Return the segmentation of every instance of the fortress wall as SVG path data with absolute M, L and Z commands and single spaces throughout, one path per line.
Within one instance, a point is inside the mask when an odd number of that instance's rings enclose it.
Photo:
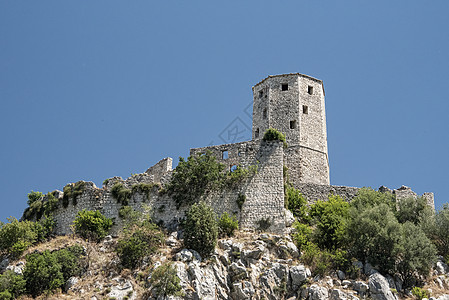
M 348 201 L 349 201 L 357 195 L 359 188 L 354 187 L 338 186 L 324 185 L 308 183 L 297 183 L 293 184 L 295 188 L 299 190 L 305 197 L 309 202 L 315 202 L 319 200 L 327 200 L 329 194 L 337 195 Z
M 245 167 L 258 164 L 258 171 L 254 176 L 230 189 L 227 189 L 220 193 L 211 195 L 207 198 L 207 202 L 212 206 L 219 216 L 226 211 L 229 213 L 236 213 L 239 219 L 241 228 L 258 228 L 258 222 L 262 219 L 268 219 L 273 224 L 270 231 L 281 232 L 285 229 L 284 214 L 283 164 L 283 144 L 280 142 L 251 141 L 235 144 L 228 144 L 201 148 L 191 149 L 191 154 L 200 153 L 204 153 L 209 150 L 217 157 L 219 162 L 223 163 L 227 166 L 238 165 Z M 236 202 L 240 193 L 246 197 L 241 212 Z M 222 156 L 223 151 L 228 151 L 228 158 L 223 160 Z
M 172 172 L 172 161 L 173 161 L 171 157 L 168 157 L 161 160 L 153 166 L 151 167 L 145 171 L 146 174 L 153 175 L 154 179 L 154 182 L 161 182 L 162 177 L 168 172 Z

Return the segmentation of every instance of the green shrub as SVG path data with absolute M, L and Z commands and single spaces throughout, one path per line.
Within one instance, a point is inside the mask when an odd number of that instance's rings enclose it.
M 277 130 L 273 128 L 270 128 L 265 131 L 263 138 L 264 141 L 279 141 L 283 142 L 285 149 L 287 146 L 286 139 L 284 134 Z
M 117 201 L 119 203 L 123 206 L 127 206 L 129 203 L 129 201 L 131 198 L 132 193 L 130 189 L 126 189 L 123 185 L 122 183 L 116 183 L 111 189 L 111 193 L 112 195 Z
M 73 206 L 77 204 L 77 197 L 81 195 L 84 192 L 85 188 L 85 182 L 83 181 L 79 181 L 75 183 L 71 183 L 67 185 L 63 188 L 63 197 L 62 202 L 64 207 L 68 207 L 70 199 L 72 199 Z
M 265 231 L 269 229 L 271 227 L 272 223 L 270 216 L 265 218 L 261 218 L 257 221 L 256 222 L 257 226 L 257 230 L 260 231 Z
M 300 220 L 308 222 L 309 220 L 307 202 L 303 195 L 291 185 L 286 185 L 285 190 L 285 196 L 286 208 L 287 208 L 292 212 L 294 216 Z
M 36 192 L 32 191 L 28 194 L 28 199 L 27 204 L 30 206 L 35 202 L 42 199 L 44 195 L 40 192 Z
M 419 287 L 413 287 L 412 292 L 412 293 L 416 298 L 416 299 L 420 300 L 424 298 L 430 298 L 430 292 L 427 290 L 423 289 Z
M 254 175 L 258 172 L 258 165 L 252 165 L 247 168 L 244 168 L 239 165 L 234 171 L 227 172 L 225 178 L 224 176 L 223 181 L 224 185 L 229 187 L 234 185 L 240 182 L 245 178 L 247 178 Z
M 335 249 L 340 248 L 344 244 L 346 236 L 347 224 L 349 217 L 349 211 L 350 205 L 339 196 L 330 195 L 328 201 L 317 201 L 310 209 L 310 215 L 316 227 L 314 234 L 316 243 L 323 249 Z
M 88 211 L 84 209 L 84 210 L 78 212 L 77 216 L 74 221 L 75 232 L 82 237 L 91 240 L 98 241 L 102 239 L 107 235 L 109 230 L 113 224 L 112 220 L 104 216 L 98 211 Z
M 312 241 L 312 235 L 313 231 L 312 227 L 306 224 L 301 223 L 297 221 L 296 220 L 293 224 L 293 228 L 295 229 L 295 233 L 293 235 L 293 240 L 299 249 L 302 250 L 302 249 L 307 243 Z
M 23 221 L 19 222 L 16 218 L 8 218 L 9 223 L 2 223 L 0 230 L 0 252 L 3 254 L 8 254 L 12 256 L 12 258 L 18 258 L 23 252 L 27 247 L 36 242 L 38 237 L 35 226 L 36 226 L 34 222 L 28 221 Z
M 80 260 L 83 250 L 81 246 L 75 246 L 51 252 L 47 250 L 41 253 L 33 253 L 28 255 L 23 275 L 26 282 L 26 289 L 28 293 L 35 297 L 45 292 L 48 292 L 56 289 L 62 287 L 71 276 L 78 275 L 81 273 Z
M 309 241 L 302 248 L 303 255 L 301 256 L 301 260 L 310 267 L 311 271 L 314 275 L 318 275 L 322 276 L 331 272 L 337 269 L 345 270 L 349 267 L 349 263 L 348 256 L 347 252 L 339 249 L 332 250 L 320 249 L 318 245 L 314 243 Z
M 227 212 L 224 212 L 218 221 L 218 227 L 219 237 L 221 238 L 226 237 L 230 237 L 234 235 L 234 231 L 239 229 L 238 228 L 238 222 L 235 216 L 229 216 Z
M 421 223 L 425 218 L 433 218 L 433 213 L 432 208 L 428 205 L 426 199 L 422 197 L 415 198 L 411 197 L 410 198 L 402 199 L 399 201 L 397 201 L 397 206 L 396 217 L 400 223 L 411 222 L 417 225 Z
M 176 269 L 170 264 L 163 264 L 154 270 L 150 279 L 150 283 L 152 287 L 152 291 L 157 298 L 161 297 L 165 299 L 168 296 L 183 296 L 182 289 L 180 283 L 180 279 L 177 275 Z
M 17 274 L 11 270 L 7 270 L 2 274 L 0 276 L 0 299 L 5 300 L 10 300 L 18 298 L 18 296 L 24 293 L 26 289 L 25 288 L 26 283 L 22 275 Z
M 217 240 L 218 232 L 218 228 L 215 214 L 209 205 L 202 201 L 192 205 L 186 214 L 186 218 L 184 226 L 184 243 L 186 248 L 196 250 L 201 256 L 206 257 L 210 255 L 214 251 Z
M 446 258 L 449 264 L 449 258 L 448 260 L 449 254 L 449 204 L 446 203 L 436 214 L 432 226 L 428 232 L 431 239 L 436 246 L 439 254 Z
M 351 206 L 359 210 L 366 208 L 370 208 L 374 206 L 377 206 L 381 204 L 385 204 L 394 212 L 396 209 L 396 202 L 395 195 L 387 192 L 383 193 L 378 191 L 374 191 L 372 188 L 368 188 L 364 187 L 359 190 L 356 197 L 351 200 Z
M 57 209 L 59 204 L 59 200 L 54 196 L 54 194 L 49 192 L 46 196 L 38 196 L 43 194 L 39 192 L 33 192 L 28 194 L 29 200 L 28 202 L 30 206 L 26 208 L 23 214 L 23 219 L 32 221 L 34 217 L 36 221 L 39 220 L 43 217 L 50 217 L 53 211 Z M 33 194 L 34 196 L 29 196 Z M 29 201 L 32 199 L 34 201 Z M 37 196 L 35 195 L 40 194 Z
M 223 176 L 224 165 L 216 161 L 216 159 L 209 150 L 206 154 L 202 155 L 200 154 L 189 156 L 186 162 L 181 156 L 179 159 L 179 163 L 173 172 L 172 180 L 170 182 L 167 186 L 167 193 L 172 196 L 178 207 L 182 205 L 191 205 L 201 198 L 207 190 L 212 190 L 219 186 Z
M 118 242 L 116 249 L 117 254 L 120 259 L 122 266 L 129 269 L 133 269 L 141 265 L 144 259 L 150 257 L 164 244 L 164 235 L 155 224 L 148 221 L 146 222 L 142 222 L 137 226 L 133 226 L 124 230 Z

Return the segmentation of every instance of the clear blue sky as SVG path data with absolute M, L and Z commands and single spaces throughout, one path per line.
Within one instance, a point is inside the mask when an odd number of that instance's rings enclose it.
M 189 148 L 222 143 L 236 137 L 227 135 L 227 129 L 239 129 L 238 140 L 250 139 L 250 118 L 245 110 L 252 99 L 251 86 L 271 74 L 298 72 L 322 79 L 325 86 L 331 184 L 396 188 L 406 184 L 419 193 L 434 191 L 438 207 L 449 200 L 448 172 L 449 54 L 449 1 L 221 1 L 0 1 L 0 99 L 1 103 L 0 192 L 0 221 L 11 215 L 19 218 L 26 205 L 27 193 L 34 189 L 45 193 L 79 180 L 94 181 L 99 187 L 104 179 L 114 176 L 128 177 L 132 173 L 140 173 L 164 157 L 188 156 Z

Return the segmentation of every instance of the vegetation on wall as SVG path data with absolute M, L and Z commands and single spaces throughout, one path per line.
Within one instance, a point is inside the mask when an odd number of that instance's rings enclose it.
M 102 239 L 107 235 L 110 228 L 112 227 L 113 223 L 111 219 L 107 218 L 98 211 L 89 211 L 84 209 L 84 210 L 78 212 L 77 216 L 74 221 L 74 232 L 84 238 L 94 241 L 98 241 Z
M 250 176 L 257 172 L 257 166 L 252 166 L 248 168 L 237 167 L 233 172 L 225 172 L 225 166 L 217 161 L 210 151 L 206 153 L 193 155 L 188 157 L 187 161 L 181 157 L 178 165 L 175 169 L 173 173 L 172 179 L 166 188 L 166 191 L 174 200 L 179 208 L 182 205 L 190 205 L 196 202 L 200 199 L 208 192 L 229 186 L 241 181 L 241 180 Z
M 28 202 L 29 206 L 24 210 L 23 217 L 24 220 L 31 220 L 35 219 L 37 221 L 44 217 L 47 218 L 51 217 L 52 212 L 59 207 L 59 201 L 54 195 L 55 192 L 49 192 L 45 196 L 40 192 L 35 192 L 33 191 L 28 194 Z
M 63 193 L 64 193 L 62 201 L 64 207 L 67 207 L 69 204 L 71 198 L 73 205 L 77 205 L 77 197 L 83 193 L 85 189 L 85 182 L 83 181 L 77 181 L 79 182 L 67 184 L 63 189 Z
M 159 184 L 151 183 L 150 184 L 146 183 L 140 183 L 132 186 L 131 189 L 132 194 L 139 193 L 145 195 L 146 199 L 149 200 L 151 192 L 154 190 L 158 190 L 160 187 L 160 185 Z
M 117 202 L 124 206 L 126 206 L 129 204 L 129 200 L 131 199 L 132 194 L 131 190 L 124 187 L 122 183 L 115 183 L 111 189 L 111 193 L 113 197 L 117 200 Z
M 263 138 L 264 141 L 279 141 L 283 142 L 284 148 L 288 147 L 287 146 L 285 134 L 273 128 L 270 128 L 265 131 Z

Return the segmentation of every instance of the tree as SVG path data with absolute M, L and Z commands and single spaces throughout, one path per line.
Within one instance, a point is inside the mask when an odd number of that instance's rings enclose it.
M 339 196 L 330 195 L 328 201 L 319 201 L 310 207 L 310 216 L 313 220 L 312 221 L 316 226 L 315 233 L 314 231 L 315 240 L 322 249 L 333 249 L 340 248 L 343 244 L 346 236 L 347 224 L 349 216 L 349 211 L 350 205 Z
M 447 262 L 449 262 L 449 205 L 447 203 L 443 205 L 442 209 L 437 212 L 435 216 L 435 224 L 431 233 L 431 238 L 435 244 L 437 248 L 440 255 L 444 256 Z
M 209 150 L 204 154 L 197 154 L 188 157 L 187 162 L 180 156 L 178 165 L 175 169 L 173 173 L 172 179 L 167 186 L 167 193 L 172 196 L 178 207 L 182 205 L 190 205 L 202 197 L 207 190 L 212 190 L 218 186 L 223 176 L 224 165 L 216 161 L 216 159 Z
M 210 255 L 214 251 L 217 240 L 218 232 L 218 228 L 214 210 L 204 202 L 202 201 L 191 206 L 191 207 L 187 213 L 184 228 L 184 243 L 186 248 L 196 250 L 201 256 L 205 257 Z
M 368 208 L 382 204 L 386 204 L 392 211 L 396 210 L 395 196 L 391 193 L 386 192 L 386 193 L 375 191 L 371 188 L 364 187 L 359 190 L 356 197 L 351 201 L 351 206 L 359 209 Z
M 427 203 L 426 199 L 422 197 L 415 198 L 411 197 L 409 198 L 402 199 L 396 202 L 398 207 L 396 214 L 397 218 L 400 223 L 411 222 L 416 225 L 420 224 L 424 218 L 431 218 L 433 214 L 432 209 Z

